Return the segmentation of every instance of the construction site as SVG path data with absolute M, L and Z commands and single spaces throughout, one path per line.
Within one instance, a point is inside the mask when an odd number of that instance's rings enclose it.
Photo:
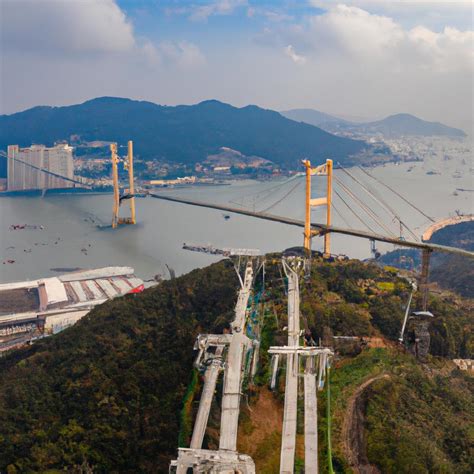
M 124 160 L 128 175 L 127 188 L 119 189 L 117 145 L 111 144 L 112 175 L 114 188 L 111 225 L 113 229 L 137 223 L 136 202 L 139 197 L 151 198 L 249 216 L 301 228 L 303 232 L 303 247 L 285 253 L 278 263 L 287 300 L 287 344 L 268 347 L 268 354 L 271 359 L 270 390 L 275 390 L 280 370 L 285 374 L 284 402 L 279 470 L 282 474 L 293 473 L 295 469 L 298 413 L 304 413 L 304 473 L 317 473 L 319 469 L 318 448 L 318 393 L 325 391 L 329 411 L 330 374 L 336 346 L 345 336 L 325 341 L 315 341 L 301 313 L 300 302 L 300 284 L 310 272 L 313 257 L 312 240 L 317 237 L 323 238 L 323 251 L 319 257 L 326 260 L 341 258 L 331 253 L 331 235 L 342 234 L 369 240 L 375 258 L 377 251 L 375 242 L 384 242 L 404 248 L 415 248 L 422 252 L 421 270 L 416 281 L 410 280 L 411 289 L 398 341 L 423 362 L 429 350 L 429 325 L 433 316 L 428 305 L 430 256 L 434 251 L 474 258 L 474 253 L 467 250 L 429 243 L 420 239 L 383 197 L 374 193 L 368 186 L 362 183 L 348 170 L 341 168 L 379 207 L 383 207 L 399 224 L 400 233 L 396 236 L 379 218 L 378 213 L 366 204 L 334 174 L 332 159 L 314 168 L 308 160 L 303 160 L 304 173 L 294 179 L 296 183 L 282 199 L 286 198 L 300 183 L 305 185 L 304 221 L 267 213 L 273 205 L 259 211 L 233 206 L 226 206 L 148 192 L 141 194 L 135 193 L 133 169 L 133 143 L 128 141 L 128 155 Z M 259 367 L 262 324 L 259 301 L 265 290 L 265 256 L 257 249 L 216 248 L 211 245 L 184 245 L 184 249 L 231 258 L 240 284 L 232 322 L 228 331 L 220 334 L 199 334 L 192 349 L 196 355 L 194 366 L 204 380 L 189 447 L 179 446 L 177 458 L 171 462 L 170 471 L 180 474 L 197 473 L 256 473 L 255 463 L 250 456 L 237 450 L 239 420 L 245 389 L 255 376 Z M 29 327 L 41 316 L 44 326 L 54 332 L 53 316 L 64 313 L 71 319 L 71 307 L 82 314 L 106 299 L 133 291 L 143 283 L 134 277 L 132 268 L 101 275 L 93 271 L 34 282 L 30 285 L 8 285 L 0 289 L 9 301 L 17 300 L 11 291 L 23 291 L 24 308 L 14 307 L 15 314 L 0 316 L 1 324 Z M 216 389 L 222 387 L 218 449 L 206 449 L 203 444 Z M 340 212 L 334 202 L 334 195 L 354 213 L 353 207 L 358 204 L 368 217 L 357 214 L 359 220 L 368 230 L 333 226 L 333 212 Z M 312 176 L 322 176 L 325 180 L 323 197 L 313 198 Z M 311 210 L 318 207 L 325 209 L 325 223 L 312 222 Z M 415 335 L 412 343 L 407 341 L 406 332 L 409 324 Z M 411 306 L 414 292 L 419 292 L 418 308 Z M 331 429 L 328 425 L 326 445 L 331 450 Z M 438 224 L 419 209 L 437 228 L 449 223 Z M 385 234 L 373 230 L 374 223 L 381 227 Z M 128 209 L 126 217 L 121 215 L 122 206 Z M 333 472 L 329 453 L 329 472 Z M 347 196 L 353 199 L 352 203 L 347 202 Z M 370 218 L 373 225 L 366 225 Z M 340 194 L 345 191 L 346 199 Z

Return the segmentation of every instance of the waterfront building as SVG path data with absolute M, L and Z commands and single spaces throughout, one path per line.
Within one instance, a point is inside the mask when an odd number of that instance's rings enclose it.
M 17 145 L 12 145 L 8 146 L 7 191 L 16 191 L 59 188 L 68 188 L 73 187 L 73 183 L 52 175 L 39 171 L 43 169 L 53 173 L 73 179 L 74 175 L 73 152 L 73 148 L 67 144 L 60 143 L 52 147 L 47 147 L 43 145 L 33 145 L 27 148 L 21 148 Z

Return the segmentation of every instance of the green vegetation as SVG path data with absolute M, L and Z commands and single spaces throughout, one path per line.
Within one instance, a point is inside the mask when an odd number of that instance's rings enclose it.
M 473 437 L 472 428 L 474 422 L 473 381 L 472 376 L 463 373 L 440 359 L 433 360 L 429 369 L 421 367 L 412 356 L 390 349 L 379 348 L 365 351 L 356 357 L 341 362 L 332 370 L 331 385 L 331 405 L 333 424 L 334 465 L 336 472 L 351 472 L 346 460 L 342 426 L 347 414 L 347 402 L 362 382 L 374 378 L 374 382 L 367 386 L 360 395 L 364 418 L 361 422 L 365 433 L 366 453 L 362 453 L 369 463 L 376 466 L 384 473 L 415 473 L 444 472 L 470 473 L 473 469 L 472 456 Z M 320 440 L 321 472 L 328 472 L 326 465 L 327 451 L 325 421 L 326 396 L 322 393 L 320 408 Z
M 195 368 L 192 372 L 192 377 L 186 393 L 183 399 L 183 406 L 181 411 L 180 424 L 180 430 L 178 440 L 178 447 L 188 447 L 191 438 L 193 426 L 193 414 L 192 405 L 197 392 L 200 387 L 198 375 L 198 372 Z
M 166 472 L 169 460 L 176 453 L 183 401 L 191 376 L 194 338 L 199 331 L 221 331 L 231 317 L 236 294 L 237 280 L 228 262 L 192 272 L 143 293 L 114 300 L 97 308 L 75 326 L 58 335 L 42 340 L 25 350 L 14 352 L 0 361 L 0 472 L 8 468 L 20 472 L 43 472 L 49 469 L 71 469 L 86 462 L 97 472 Z
M 474 260 L 455 255 L 439 254 L 434 260 L 431 275 L 431 279 L 439 284 L 442 288 L 451 289 L 466 297 L 474 298 L 474 286 L 472 283 L 474 280 Z M 449 245 L 474 251 L 474 222 L 465 222 L 459 224 L 446 227 L 435 233 L 429 242 L 445 245 Z
M 367 449 L 368 459 L 385 473 L 430 473 L 434 472 L 468 474 L 474 472 L 474 456 L 473 441 L 474 411 L 472 377 L 455 369 L 451 375 L 434 369 L 430 376 L 419 366 L 413 365 L 400 375 L 395 375 L 387 379 L 381 379 L 372 384 L 365 394 L 366 413 Z
M 431 258 L 431 264 L 430 281 L 435 282 L 442 288 L 454 291 L 462 296 L 472 298 L 474 297 L 474 260 L 457 255 L 445 254 L 435 252 Z M 432 243 L 460 248 L 472 251 L 474 251 L 474 222 L 466 222 L 448 226 L 434 233 L 430 241 Z M 398 249 L 383 255 L 380 260 L 381 263 L 393 265 L 397 267 L 410 270 L 419 269 L 421 265 L 421 252 L 416 249 Z
M 188 443 L 195 404 L 199 390 L 199 380 L 192 368 L 194 338 L 200 332 L 222 332 L 232 317 L 238 286 L 231 262 L 223 261 L 147 290 L 143 293 L 113 300 L 97 308 L 74 326 L 55 336 L 39 341 L 27 349 L 12 352 L 0 360 L 0 472 L 57 472 L 87 466 L 96 472 L 145 473 L 166 472 L 178 445 Z M 401 349 L 390 348 L 399 331 L 409 290 L 408 284 L 389 270 L 355 261 L 328 263 L 315 259 L 309 276 L 301 281 L 302 315 L 315 340 L 327 338 L 330 334 L 374 337 L 385 342 L 386 348 L 362 350 L 358 356 L 339 360 L 331 374 L 332 441 L 335 472 L 342 472 L 348 468 L 342 444 L 342 426 L 348 399 L 367 378 L 386 373 L 391 377 L 373 383 L 362 394 L 371 393 L 365 402 L 367 458 L 384 472 L 405 472 L 415 450 L 430 450 L 430 455 L 418 457 L 420 472 L 468 472 L 469 460 L 463 453 L 469 441 L 467 428 L 472 411 L 472 394 L 469 390 L 469 381 L 443 360 L 434 357 L 473 357 L 472 317 L 462 303 L 431 298 L 430 307 L 436 317 L 432 325 L 432 355 L 428 365 L 422 367 Z M 240 445 L 253 455 L 259 472 L 275 472 L 280 440 L 281 393 L 272 394 L 266 389 L 269 379 L 269 358 L 266 351 L 270 345 L 284 344 L 287 339 L 285 282 L 278 265 L 279 254 L 267 259 L 265 292 L 263 298 L 260 368 L 253 385 L 249 386 L 250 411 L 243 410 Z M 325 392 L 320 392 L 321 472 L 327 472 Z M 219 407 L 214 406 L 211 415 L 211 430 L 205 442 L 214 446 Z

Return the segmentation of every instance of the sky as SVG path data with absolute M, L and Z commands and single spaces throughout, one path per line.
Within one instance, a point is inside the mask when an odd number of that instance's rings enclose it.
M 395 113 L 411 113 L 427 120 L 439 121 L 472 132 L 473 120 L 474 50 L 473 1 L 403 0 L 347 0 L 343 1 L 293 0 L 198 0 L 192 1 L 162 0 L 0 0 L 0 113 L 9 114 L 38 105 L 70 105 L 101 96 L 118 96 L 170 105 L 195 103 L 209 99 L 217 99 L 240 107 L 250 104 L 276 110 L 311 108 L 349 118 L 376 119 Z

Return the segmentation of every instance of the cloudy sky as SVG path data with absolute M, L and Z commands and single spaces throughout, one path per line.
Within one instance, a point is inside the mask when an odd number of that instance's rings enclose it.
M 1 42 L 1 80 L 0 113 L 12 113 L 36 105 L 66 105 L 105 95 L 142 99 L 168 105 L 193 103 L 214 98 L 239 106 L 254 104 L 273 109 L 310 108 L 345 116 L 372 119 L 399 112 L 413 113 L 425 119 L 439 121 L 466 129 L 472 128 L 474 48 L 472 1 L 400 0 L 358 0 L 332 1 L 304 0 L 197 0 L 193 1 L 153 0 L 0 0 Z

